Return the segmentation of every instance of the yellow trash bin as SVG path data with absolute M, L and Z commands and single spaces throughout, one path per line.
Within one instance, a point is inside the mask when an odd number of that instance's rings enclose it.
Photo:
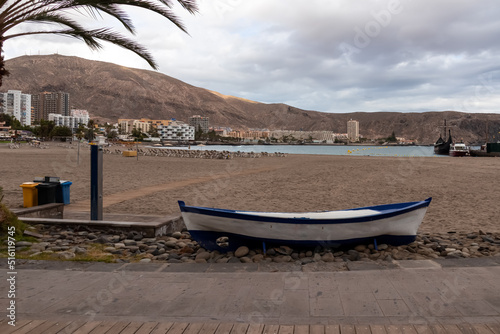
M 36 187 L 39 184 L 35 182 L 26 182 L 19 186 L 23 188 L 23 193 L 24 207 L 26 208 L 36 206 L 38 205 L 38 191 Z

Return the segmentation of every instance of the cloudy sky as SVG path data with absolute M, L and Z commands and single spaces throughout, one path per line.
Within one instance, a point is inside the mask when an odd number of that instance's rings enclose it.
M 455 110 L 467 112 L 500 112 L 500 7 L 495 0 L 468 1 L 462 0 L 355 0 L 199 0 L 200 12 L 193 17 L 178 6 L 174 11 L 181 17 L 191 35 L 185 34 L 163 18 L 140 10 L 129 11 L 138 30 L 134 38 L 149 49 L 160 66 L 160 72 L 194 85 L 222 93 L 267 103 L 281 102 L 304 109 L 328 112 L 379 111 L 406 111 Z M 109 62 L 131 67 L 150 69 L 145 61 L 129 51 L 107 44 L 103 51 L 91 51 L 81 42 L 65 37 L 51 36 L 7 40 L 4 49 L 7 59 L 27 54 L 49 54 L 56 53 Z M 105 17 L 99 22 L 100 26 L 111 26 L 113 21 Z

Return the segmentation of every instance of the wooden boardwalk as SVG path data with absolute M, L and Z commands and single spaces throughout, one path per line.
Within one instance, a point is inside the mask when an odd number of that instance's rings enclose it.
M 0 325 L 0 334 L 53 334 L 58 333 L 62 334 L 69 333 L 85 334 L 89 333 L 96 334 L 133 334 L 212 334 L 448 334 L 500 334 L 500 324 L 496 323 L 490 324 L 460 324 L 456 325 L 448 324 L 442 325 L 438 324 L 430 325 L 351 325 L 346 324 L 338 325 L 280 325 L 258 324 L 228 323 L 194 323 L 172 322 L 151 322 L 93 321 L 89 322 L 77 321 L 68 321 L 22 320 L 17 322 L 15 327 L 9 325 L 6 320 L 1 320 Z

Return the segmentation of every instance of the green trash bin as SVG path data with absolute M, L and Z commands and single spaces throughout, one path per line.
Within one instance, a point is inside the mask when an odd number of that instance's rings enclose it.
M 38 191 L 38 205 L 42 205 L 46 204 L 55 203 L 56 201 L 56 189 L 58 185 L 57 183 L 41 183 L 36 186 L 36 187 Z

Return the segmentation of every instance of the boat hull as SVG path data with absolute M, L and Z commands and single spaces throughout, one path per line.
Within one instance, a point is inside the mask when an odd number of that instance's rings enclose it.
M 185 206 L 183 202 L 179 203 L 184 221 L 193 239 L 206 249 L 211 250 L 228 251 L 233 250 L 242 245 L 253 247 L 280 245 L 286 245 L 304 247 L 339 247 L 343 245 L 367 243 L 386 243 L 394 245 L 408 244 L 414 241 L 419 227 L 423 219 L 431 199 L 419 202 L 403 203 L 332 212 L 332 214 L 339 213 L 333 218 L 326 218 L 330 213 L 308 213 L 312 216 L 325 216 L 318 219 L 301 217 L 302 213 L 288 214 L 296 217 L 281 217 L 280 214 L 249 212 Z M 219 241 L 222 237 L 228 244 L 222 247 Z M 259 214 L 268 214 L 263 216 Z

